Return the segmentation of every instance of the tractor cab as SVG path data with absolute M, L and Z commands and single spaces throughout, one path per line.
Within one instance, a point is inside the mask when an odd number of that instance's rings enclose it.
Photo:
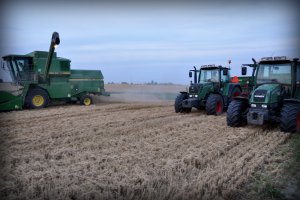
M 220 66 L 210 65 L 202 65 L 200 71 L 199 78 L 199 82 L 202 83 L 208 83 L 213 82 L 211 83 L 216 83 L 220 84 L 225 82 L 229 82 L 230 78 L 229 72 L 229 68 Z

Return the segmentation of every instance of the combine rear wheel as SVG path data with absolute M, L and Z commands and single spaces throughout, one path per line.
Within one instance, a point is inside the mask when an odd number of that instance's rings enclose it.
M 206 111 L 208 115 L 219 115 L 223 113 L 223 109 L 224 107 L 223 103 L 223 99 L 221 95 L 215 94 L 210 94 L 207 100 L 206 105 Z
M 299 133 L 300 131 L 300 104 L 296 103 L 288 103 L 283 106 L 281 113 L 280 123 L 280 127 L 281 131 L 294 133 L 295 132 Z
M 48 106 L 49 102 L 49 97 L 47 93 L 47 92 L 42 89 L 38 88 L 34 88 L 29 91 L 26 97 L 26 101 L 25 102 L 26 106 L 28 106 L 33 109 L 39 108 L 43 108 L 47 106 Z
M 92 104 L 92 99 L 90 95 L 83 95 L 80 99 L 80 104 L 83 105 L 88 106 Z
M 247 102 L 239 100 L 232 100 L 228 107 L 227 114 L 227 125 L 233 127 L 239 127 L 247 124 L 246 114 L 247 112 L 247 106 L 248 108 Z

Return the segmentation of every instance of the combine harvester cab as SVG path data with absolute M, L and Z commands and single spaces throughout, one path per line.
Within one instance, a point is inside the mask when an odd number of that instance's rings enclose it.
M 88 105 L 92 104 L 92 95 L 110 95 L 105 92 L 104 85 L 103 76 L 100 70 L 71 70 L 70 67 L 71 60 L 59 57 L 54 52 L 56 44 L 57 46 L 60 42 L 58 33 L 54 32 L 51 40 L 49 52 L 39 51 L 35 51 L 26 55 L 8 55 L 3 57 L 3 68 L 9 81 L 1 81 L 0 86 L 0 110 L 5 111 L 19 109 L 26 107 L 33 108 L 42 108 L 47 106 L 52 101 L 79 102 L 83 105 Z
M 219 66 L 213 65 L 202 65 L 199 71 L 194 66 L 194 69 L 189 71 L 189 77 L 192 77 L 194 73 L 194 80 L 190 85 L 189 90 L 185 92 L 180 92 L 175 101 L 175 113 L 182 112 L 190 112 L 193 107 L 198 109 L 205 108 L 208 115 L 218 115 L 222 114 L 227 107 L 232 98 L 236 96 L 240 96 L 242 93 L 242 88 L 240 83 L 236 82 L 231 82 L 230 72 L 230 68 L 226 67 Z
M 300 132 L 300 67 L 299 58 L 289 59 L 285 56 L 279 57 L 266 57 L 261 59 L 258 63 L 253 59 L 254 64 L 247 65 L 254 68 L 252 76 L 253 84 L 253 88 L 249 98 L 237 97 L 230 103 L 227 114 L 227 122 L 228 126 L 235 127 L 246 125 L 246 124 L 261 125 L 272 122 L 275 123 L 280 123 L 281 130 L 285 132 Z M 246 66 L 242 66 L 242 74 L 245 74 L 247 70 Z

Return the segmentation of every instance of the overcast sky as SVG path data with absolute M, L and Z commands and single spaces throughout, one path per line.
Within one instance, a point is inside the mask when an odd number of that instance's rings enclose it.
M 101 69 L 105 78 L 105 82 L 118 82 L 122 81 L 140 83 L 153 81 L 189 84 L 188 71 L 193 66 L 199 67 L 204 64 L 228 65 L 228 59 L 231 59 L 232 74 L 240 75 L 240 67 L 242 63 L 251 63 L 251 57 L 258 59 L 265 56 L 286 55 L 290 57 L 299 57 L 299 41 L 298 26 L 299 12 L 296 4 L 291 1 L 248 1 L 244 4 L 239 1 L 217 1 L 213 3 L 201 2 L 171 3 L 171 1 L 163 3 L 140 3 L 136 2 L 126 3 L 111 3 L 88 1 L 84 3 L 68 1 L 50 1 L 46 3 L 42 1 L 18 1 L 11 0 L 1 4 L 1 56 L 7 54 L 25 54 L 35 50 L 48 50 L 52 32 L 57 31 L 60 35 L 61 43 L 57 49 L 58 56 L 69 58 L 73 69 Z

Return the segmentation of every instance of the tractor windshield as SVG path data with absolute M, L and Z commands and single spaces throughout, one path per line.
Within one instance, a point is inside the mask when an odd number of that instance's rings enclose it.
M 284 64 L 260 64 L 257 73 L 257 84 L 274 83 L 287 84 L 291 84 L 291 65 L 290 63 L 286 63 Z
M 200 83 L 211 82 L 219 82 L 220 79 L 219 74 L 219 69 L 201 69 L 200 75 L 200 79 L 199 81 Z

